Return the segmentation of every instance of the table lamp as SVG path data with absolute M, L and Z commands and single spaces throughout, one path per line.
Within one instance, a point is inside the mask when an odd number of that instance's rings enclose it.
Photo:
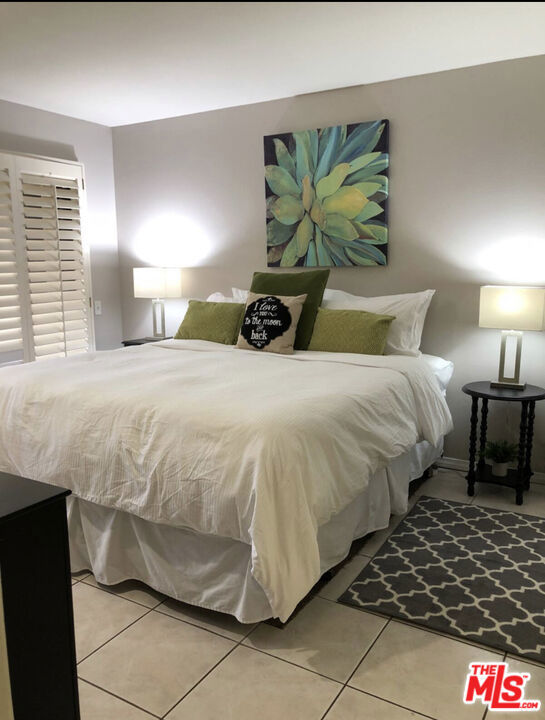
M 526 384 L 520 382 L 520 367 L 522 343 L 522 330 L 540 331 L 544 329 L 545 301 L 545 289 L 532 287 L 488 286 L 482 286 L 480 292 L 480 304 L 479 327 L 502 329 L 498 382 L 490 382 L 491 387 L 523 390 Z M 506 377 L 505 372 L 506 348 L 510 336 L 516 340 L 514 372 L 512 377 Z
M 181 268 L 163 268 L 146 267 L 142 268 L 133 268 L 134 298 L 145 298 L 152 299 L 153 327 L 153 338 L 165 338 L 165 327 L 164 298 L 178 298 L 182 296 L 181 279 Z

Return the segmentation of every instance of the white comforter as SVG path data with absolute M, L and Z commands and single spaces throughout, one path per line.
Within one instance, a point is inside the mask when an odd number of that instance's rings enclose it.
M 320 576 L 316 529 L 363 491 L 371 474 L 424 438 L 435 445 L 451 428 L 451 417 L 434 374 L 419 358 L 305 352 L 287 356 L 246 351 L 203 341 L 171 341 L 0 369 L 0 469 L 69 488 L 80 498 L 122 510 L 152 521 L 236 539 L 252 546 L 252 573 L 263 588 L 276 615 L 284 621 Z

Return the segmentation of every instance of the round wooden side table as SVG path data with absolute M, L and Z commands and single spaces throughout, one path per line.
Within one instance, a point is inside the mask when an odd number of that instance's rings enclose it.
M 467 476 L 468 485 L 467 494 L 473 497 L 475 482 L 493 483 L 515 488 L 516 504 L 521 505 L 523 501 L 523 492 L 529 489 L 532 474 L 531 463 L 535 410 L 535 402 L 545 399 L 545 389 L 537 386 L 527 385 L 524 390 L 491 387 L 489 381 L 481 381 L 465 384 L 461 390 L 472 398 L 469 444 L 469 470 Z M 517 469 L 509 469 L 506 478 L 492 476 L 491 467 L 485 464 L 484 453 L 487 437 L 488 400 L 507 402 L 519 402 L 521 406 L 521 414 Z M 479 446 L 479 458 L 477 462 L 477 446 L 479 399 L 482 404 L 481 409 Z

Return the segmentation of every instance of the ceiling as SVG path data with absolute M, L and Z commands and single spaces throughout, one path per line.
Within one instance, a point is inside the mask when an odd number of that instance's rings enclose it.
M 0 4 L 0 98 L 111 126 L 129 124 L 343 87 L 545 53 L 545 2 L 536 2 L 198 2 L 4 2 Z

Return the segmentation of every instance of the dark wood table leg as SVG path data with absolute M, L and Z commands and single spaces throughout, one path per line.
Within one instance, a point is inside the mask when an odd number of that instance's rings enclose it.
M 519 447 L 518 462 L 516 484 L 516 505 L 522 505 L 523 501 L 523 493 L 525 486 L 525 474 L 526 452 L 527 427 L 528 413 L 528 402 L 521 402 L 521 416 L 519 438 Z
M 533 473 L 531 469 L 531 460 L 533 441 L 535 410 L 535 401 L 529 403 L 527 424 L 526 447 L 526 452 L 524 474 L 525 479 L 524 488 L 525 490 L 529 490 L 530 486 L 530 480 Z
M 476 478 L 475 467 L 477 440 L 478 408 L 478 397 L 472 397 L 472 404 L 470 426 L 469 451 L 469 468 L 467 476 L 468 485 L 467 488 L 467 492 L 470 497 L 474 495 L 475 476 Z
M 487 438 L 487 427 L 488 405 L 488 398 L 481 398 L 481 410 L 480 433 L 479 456 L 477 467 L 479 471 L 483 470 L 485 466 L 485 456 L 484 456 Z

